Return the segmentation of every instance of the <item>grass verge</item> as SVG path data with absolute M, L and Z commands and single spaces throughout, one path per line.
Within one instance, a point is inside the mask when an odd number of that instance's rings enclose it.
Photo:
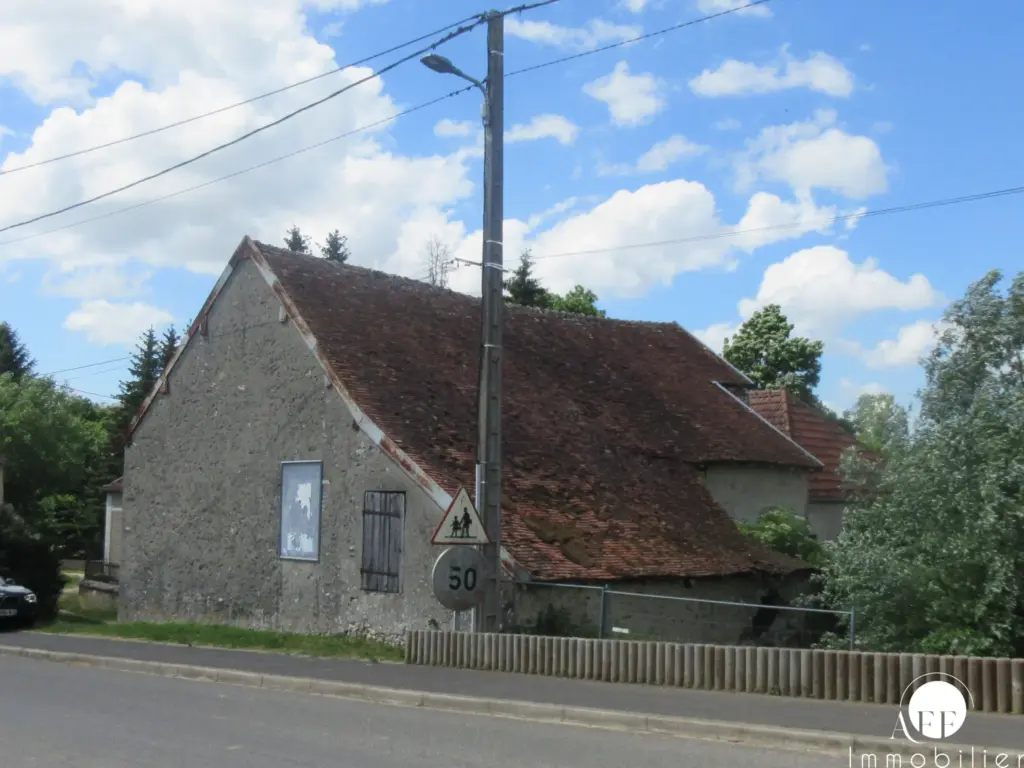
M 329 658 L 365 659 L 371 661 L 400 661 L 405 657 L 403 649 L 365 638 L 342 635 L 312 635 L 249 629 L 219 625 L 187 623 L 116 622 L 116 610 L 77 595 L 65 594 L 60 601 L 60 617 L 53 623 L 37 627 L 38 631 L 54 634 L 74 634 L 177 644 L 188 646 L 203 646 L 264 651 Z

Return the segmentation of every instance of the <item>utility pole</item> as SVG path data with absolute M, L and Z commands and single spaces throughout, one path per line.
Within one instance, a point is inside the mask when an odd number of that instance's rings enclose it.
M 473 613 L 477 632 L 498 632 L 502 629 L 501 551 L 502 444 L 501 381 L 503 308 L 503 145 L 504 123 L 504 53 L 503 14 L 493 12 L 489 15 L 487 33 L 488 61 L 485 108 L 484 207 L 482 281 L 482 342 L 479 399 L 478 472 L 480 483 L 478 506 L 490 543 L 483 546 L 488 586 L 483 605 Z
M 501 507 L 502 485 L 501 380 L 504 271 L 503 266 L 503 216 L 504 56 L 503 13 L 492 11 L 487 14 L 488 71 L 485 83 L 468 75 L 443 56 L 431 53 L 420 60 L 426 67 L 438 73 L 457 76 L 473 84 L 484 96 L 482 113 L 485 139 L 484 162 L 484 206 L 482 263 L 481 342 L 478 399 L 478 435 L 475 502 L 490 543 L 483 546 L 485 597 L 482 605 L 473 610 L 474 630 L 478 632 L 498 632 L 502 629 L 501 566 Z

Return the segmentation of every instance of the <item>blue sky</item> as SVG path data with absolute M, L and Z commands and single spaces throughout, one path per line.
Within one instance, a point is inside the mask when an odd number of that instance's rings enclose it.
M 990 269 L 1020 270 L 1018 196 L 823 226 L 832 216 L 1018 186 L 1024 166 L 1018 93 L 1024 70 L 1018 47 L 1024 27 L 1024 6 L 1001 0 L 974 14 L 951 2 L 773 0 L 756 13 L 734 14 L 511 78 L 506 83 L 506 261 L 514 262 L 521 247 L 532 247 L 542 278 L 559 291 L 579 282 L 595 290 L 612 317 L 678 322 L 713 344 L 766 301 L 780 301 L 799 329 L 827 342 L 820 396 L 835 407 L 848 406 L 860 391 L 884 388 L 906 401 L 922 381 L 916 360 L 945 304 Z M 165 195 L 323 140 L 448 92 L 459 85 L 412 62 L 274 130 L 176 174 L 76 212 L 0 234 L 0 317 L 16 326 L 45 372 L 116 360 L 65 374 L 71 386 L 102 396 L 115 393 L 132 338 L 148 325 L 192 319 L 238 240 L 245 234 L 276 242 L 296 222 L 318 239 L 335 226 L 350 236 L 356 262 L 422 278 L 424 242 L 435 235 L 458 256 L 479 258 L 479 99 L 473 92 L 402 118 L 386 127 L 181 197 L 50 234 L 39 233 Z M 229 1 L 215 12 L 153 1 L 128 20 L 107 0 L 86 0 L 78 17 L 52 22 L 47 0 L 35 8 L 2 10 L 0 46 L 0 161 L 10 169 L 173 122 L 329 70 L 483 9 L 475 0 L 446 0 L 442 16 L 424 0 Z M 181 160 L 334 90 L 357 75 L 346 73 L 150 138 L 0 178 L 0 226 L 92 196 Z M 650 0 L 646 3 L 614 0 L 564 0 L 507 22 L 507 72 L 701 17 L 731 0 Z M 482 77 L 486 67 L 482 29 L 443 48 L 461 68 Z M 452 287 L 473 292 L 479 271 L 464 266 L 452 273 Z M 771 234 L 698 239 L 725 231 L 781 225 Z M 683 243 L 643 248 L 625 247 L 674 239 Z

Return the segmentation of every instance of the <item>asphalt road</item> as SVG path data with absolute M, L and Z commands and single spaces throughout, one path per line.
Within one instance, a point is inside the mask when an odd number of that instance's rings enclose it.
M 888 706 L 694 690 L 655 686 L 615 684 L 527 675 L 356 661 L 314 659 L 276 654 L 188 647 L 36 633 L 0 634 L 0 645 L 14 645 L 58 651 L 250 671 L 259 673 L 334 680 L 395 688 L 597 708 L 806 730 L 848 733 L 881 738 L 891 736 L 895 723 L 895 709 Z M 963 744 L 1008 747 L 1024 751 L 1024 720 L 1019 716 L 972 713 L 956 738 Z
M 816 768 L 845 765 L 845 758 L 788 752 L 774 752 L 733 745 L 480 716 L 363 704 L 344 700 L 85 668 L 11 657 L 0 657 L 0 765 L 22 768 L 406 768 L 494 768 L 621 768 L 632 764 L 649 768 Z

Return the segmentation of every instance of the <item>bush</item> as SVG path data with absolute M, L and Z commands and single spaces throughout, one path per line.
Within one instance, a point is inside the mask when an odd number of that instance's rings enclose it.
M 10 505 L 0 506 L 0 574 L 33 591 L 38 597 L 37 617 L 43 621 L 57 617 L 58 603 L 66 580 L 61 572 L 60 558 L 53 548 L 32 531 Z
M 737 523 L 742 533 L 763 545 L 790 556 L 798 558 L 816 568 L 820 568 L 826 563 L 828 558 L 826 549 L 816 537 L 805 519 L 788 510 L 780 508 L 773 508 L 763 513 L 757 524 Z

